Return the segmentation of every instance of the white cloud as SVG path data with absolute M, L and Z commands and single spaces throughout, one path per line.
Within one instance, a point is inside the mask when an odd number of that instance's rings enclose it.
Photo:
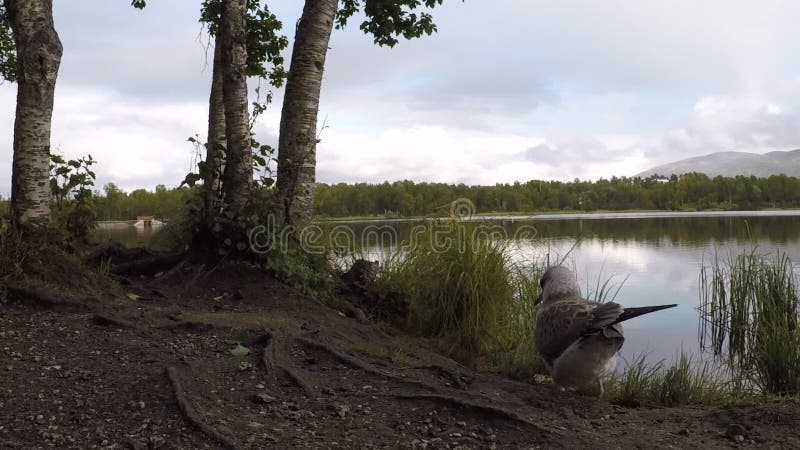
M 57 88 L 51 134 L 52 151 L 70 158 L 78 158 L 90 154 L 98 162 L 93 168 L 97 174 L 96 188 L 100 189 L 106 183 L 113 182 L 126 191 L 141 188 L 153 189 L 158 183 L 176 187 L 192 167 L 194 148 L 186 139 L 197 134 L 204 140 L 207 124 L 207 105 L 204 101 L 191 102 L 161 101 L 151 98 L 136 100 L 108 90 L 66 86 Z M 6 137 L 0 144 L 0 193 L 6 196 L 10 193 L 13 127 L 16 86 L 4 85 L 0 87 L 0 136 Z M 259 120 L 256 130 L 262 142 L 276 146 L 279 115 L 275 112 L 269 112 Z
M 800 116 L 795 105 L 800 106 L 800 96 L 782 98 L 782 102 L 787 102 L 794 107 L 784 110 L 774 98 L 754 95 L 745 95 L 737 97 L 725 95 L 704 97 L 698 100 L 684 126 L 666 132 L 663 138 L 648 150 L 648 156 L 663 162 L 715 151 L 740 151 L 763 152 L 778 150 L 788 150 L 800 147 L 800 130 L 797 126 Z
M 91 154 L 97 161 L 98 188 L 111 180 L 126 190 L 143 187 L 151 189 L 157 184 L 177 185 L 190 168 L 192 146 L 185 139 L 206 128 L 207 106 L 202 103 L 182 103 L 135 102 L 113 93 L 81 89 L 65 88 L 59 90 L 56 102 L 51 141 L 54 149 L 70 158 Z
M 318 180 L 326 182 L 342 181 L 344 174 L 349 174 L 346 179 L 350 181 L 381 182 L 385 180 L 395 180 L 410 179 L 422 181 L 458 183 L 493 183 L 503 181 L 513 181 L 502 169 L 503 162 L 536 141 L 523 136 L 489 134 L 477 131 L 473 132 L 449 129 L 438 126 L 419 126 L 387 129 L 375 135 L 333 128 L 324 130 L 318 150 Z

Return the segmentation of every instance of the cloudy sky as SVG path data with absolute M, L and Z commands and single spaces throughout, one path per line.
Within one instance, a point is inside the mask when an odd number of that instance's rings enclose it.
M 325 182 L 374 182 L 405 179 L 480 184 L 545 179 L 588 179 L 633 174 L 658 164 L 717 151 L 767 151 L 800 148 L 800 63 L 795 46 L 800 46 L 800 3 L 791 1 L 628 1 L 448 0 L 434 11 L 439 33 L 389 49 L 377 47 L 354 26 L 332 35 L 321 99 L 320 124 L 325 123 L 318 151 L 318 180 Z M 204 132 L 211 70 L 206 64 L 205 36 L 197 22 L 200 0 L 152 0 L 145 11 L 132 10 L 128 0 L 55 0 L 55 20 L 64 48 L 53 119 L 52 148 L 71 158 L 90 153 L 98 160 L 98 187 L 112 180 L 126 190 L 160 184 L 175 186 L 190 168 L 192 149 L 185 138 Z M 0 195 L 10 191 L 11 152 L 16 85 L 0 84 Z M 276 143 L 282 92 L 277 91 L 273 107 L 260 120 L 256 129 L 262 141 Z M 270 4 L 291 34 L 302 7 L 301 1 L 277 0 Z

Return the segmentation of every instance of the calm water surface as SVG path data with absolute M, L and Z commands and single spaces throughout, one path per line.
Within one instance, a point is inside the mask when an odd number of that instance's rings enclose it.
M 585 294 L 590 295 L 607 279 L 612 278 L 612 283 L 624 283 L 614 301 L 631 306 L 678 303 L 678 307 L 625 322 L 627 339 L 620 356 L 627 360 L 646 351 L 649 360 L 670 359 L 682 349 L 690 353 L 699 353 L 698 334 L 699 275 L 702 267 L 717 254 L 724 258 L 732 252 L 750 251 L 755 245 L 758 252 L 769 253 L 781 249 L 797 264 L 800 260 L 800 211 L 756 212 L 595 214 L 547 215 L 524 217 L 483 217 L 476 220 L 499 229 L 512 238 L 521 232 L 535 230 L 535 239 L 514 240 L 515 255 L 522 260 L 549 258 L 553 262 L 569 252 L 565 263 L 574 269 Z M 326 232 L 345 229 L 354 236 L 367 235 L 373 237 L 366 247 L 373 253 L 391 244 L 393 239 L 406 239 L 416 222 L 394 220 L 388 221 L 326 223 L 321 225 Z M 127 228 L 123 230 L 101 230 L 104 238 L 123 238 L 130 243 L 144 243 L 150 237 Z

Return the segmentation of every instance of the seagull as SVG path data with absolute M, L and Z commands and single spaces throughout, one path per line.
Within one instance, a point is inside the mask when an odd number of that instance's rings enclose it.
M 566 388 L 580 388 L 597 381 L 599 385 L 601 398 L 603 394 L 601 375 L 613 371 L 616 363 L 616 354 L 625 341 L 621 322 L 649 313 L 677 306 L 677 304 L 627 308 L 613 302 L 597 303 L 581 297 L 580 289 L 572 272 L 563 266 L 555 266 L 548 269 L 541 278 L 541 295 L 537 300 L 539 307 L 534 334 L 536 346 L 556 384 Z

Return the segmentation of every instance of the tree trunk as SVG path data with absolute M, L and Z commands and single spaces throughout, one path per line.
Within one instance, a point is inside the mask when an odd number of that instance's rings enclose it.
M 206 149 L 206 164 L 208 171 L 208 176 L 204 181 L 206 216 L 207 223 L 210 227 L 219 211 L 222 187 L 222 177 L 225 167 L 226 126 L 223 89 L 223 64 L 222 59 L 224 47 L 221 37 L 221 33 L 218 32 L 215 37 L 215 42 L 212 83 L 209 101 L 208 126 Z
M 325 60 L 334 19 L 338 6 L 338 0 L 307 0 L 300 20 L 297 27 L 283 105 L 280 125 L 277 184 L 278 195 L 283 207 L 284 221 L 301 229 L 310 222 L 313 210 L 313 194 L 315 186 L 315 174 L 317 133 L 317 119 L 321 86 Z
M 250 136 L 246 76 L 246 0 L 224 0 L 219 29 L 223 45 L 222 58 L 223 93 L 227 151 L 223 183 L 224 201 L 226 207 L 237 213 L 245 206 L 250 199 L 253 178 L 252 157 L 250 145 Z
M 52 0 L 5 0 L 6 8 L 13 33 L 17 56 L 17 100 L 13 147 L 12 184 L 12 215 L 15 226 L 28 226 L 47 223 L 50 215 L 50 199 L 49 170 L 51 122 L 56 81 L 62 54 L 62 45 L 54 26 L 52 11 Z

